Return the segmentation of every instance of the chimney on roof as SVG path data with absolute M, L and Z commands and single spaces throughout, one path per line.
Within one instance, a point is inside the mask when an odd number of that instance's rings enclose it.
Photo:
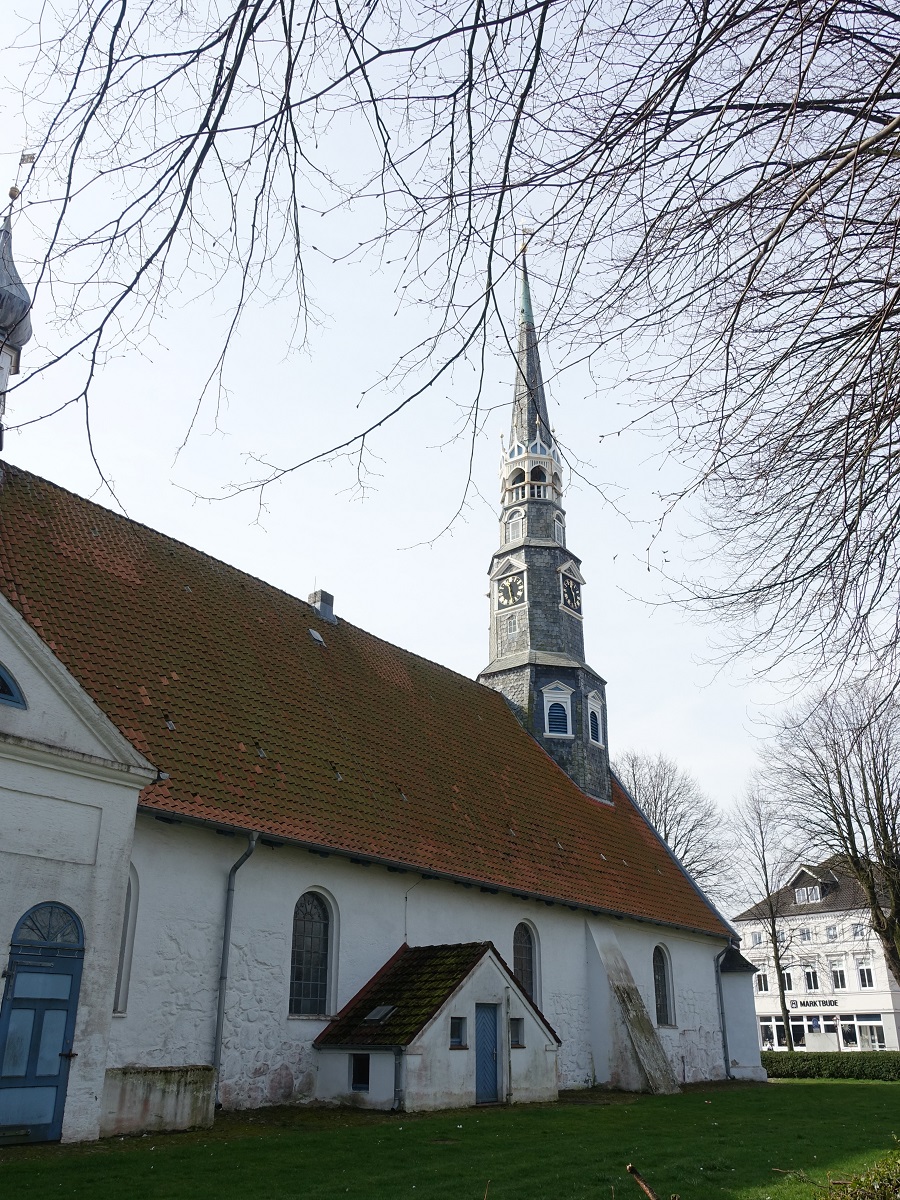
M 333 624 L 337 624 L 337 619 L 334 614 L 334 596 L 326 591 L 319 589 L 309 595 L 308 602 L 315 608 L 322 619 Z

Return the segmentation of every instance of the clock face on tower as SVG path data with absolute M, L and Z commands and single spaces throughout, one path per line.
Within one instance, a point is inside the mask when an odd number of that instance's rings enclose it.
M 524 603 L 525 593 L 524 574 L 518 573 L 509 575 L 500 580 L 498 587 L 498 608 L 507 608 Z
M 562 602 L 564 607 L 577 614 L 581 614 L 581 586 L 577 580 L 567 576 L 562 576 Z

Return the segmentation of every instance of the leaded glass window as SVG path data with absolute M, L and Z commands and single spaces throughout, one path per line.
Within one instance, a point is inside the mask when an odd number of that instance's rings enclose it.
M 669 966 L 666 954 L 662 947 L 658 946 L 653 950 L 653 969 L 656 1009 L 657 1025 L 674 1025 Z
M 315 893 L 307 892 L 298 900 L 294 912 L 289 1011 L 291 1015 L 324 1015 L 327 1010 L 329 948 L 329 912 L 324 900 Z
M 534 998 L 535 976 L 535 955 L 534 936 L 530 928 L 524 923 L 520 923 L 516 928 L 514 933 L 513 958 L 513 967 L 514 975 L 530 998 Z

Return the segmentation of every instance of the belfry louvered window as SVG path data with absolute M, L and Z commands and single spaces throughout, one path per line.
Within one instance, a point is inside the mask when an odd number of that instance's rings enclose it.
M 593 710 L 590 713 L 590 736 L 592 741 L 596 743 L 600 743 L 600 733 L 599 716 L 597 712 Z
M 567 709 L 561 702 L 552 702 L 548 709 L 548 732 L 559 734 L 569 734 Z
M 535 976 L 535 953 L 534 936 L 528 925 L 524 923 L 519 923 L 514 931 L 513 958 L 513 967 L 514 975 L 530 998 L 534 998 Z
M 294 913 L 289 1010 L 291 1015 L 315 1016 L 323 1015 L 327 1012 L 330 919 L 328 908 L 324 900 L 315 893 L 307 892 L 297 902 Z

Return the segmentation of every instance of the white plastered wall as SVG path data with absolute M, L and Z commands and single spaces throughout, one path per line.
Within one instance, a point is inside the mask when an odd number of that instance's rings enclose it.
M 490 940 L 510 965 L 515 926 L 525 918 L 538 930 L 541 957 L 539 1006 L 563 1042 L 558 1055 L 560 1088 L 611 1082 L 624 1087 L 641 1087 L 640 1070 L 627 1062 L 628 1037 L 604 993 L 602 969 L 587 960 L 584 913 L 420 877 L 416 872 L 392 873 L 376 865 L 364 867 L 334 856 L 323 858 L 288 844 L 273 850 L 261 844 L 237 875 L 220 1097 L 227 1108 L 311 1099 L 317 1094 L 316 1075 L 322 1068 L 310 1044 L 326 1023 L 319 1019 L 290 1017 L 287 1013 L 293 907 L 303 891 L 319 889 L 340 919 L 332 1012 L 339 1010 L 405 941 L 414 945 Z M 190 825 L 168 826 L 142 813 L 138 818 L 133 855 L 141 886 L 127 1014 L 112 1022 L 109 1067 L 137 1064 L 165 1067 L 211 1063 L 226 875 L 247 844 L 241 836 L 226 838 Z M 722 1078 L 725 1074 L 713 963 L 724 942 L 649 924 L 590 917 L 612 925 L 649 1011 L 654 1012 L 652 952 L 658 942 L 667 945 L 672 963 L 677 1027 L 661 1032 L 677 1079 Z
M 107 721 L 49 651 L 5 600 L 0 599 L 0 660 L 15 679 L 28 703 L 25 711 L 0 704 L 0 941 L 4 968 L 11 934 L 20 917 L 34 905 L 53 900 L 70 906 L 82 920 L 85 933 L 85 953 L 70 1071 L 62 1134 L 64 1142 L 97 1137 L 129 857 L 139 790 L 155 773 Z

